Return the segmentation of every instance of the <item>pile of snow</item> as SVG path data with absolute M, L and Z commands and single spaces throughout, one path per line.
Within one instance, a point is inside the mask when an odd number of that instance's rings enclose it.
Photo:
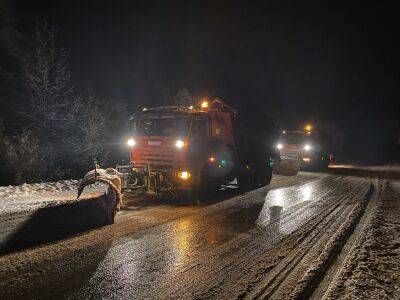
M 79 180 L 63 180 L 56 182 L 49 182 L 29 184 L 25 183 L 21 185 L 17 186 L 4 186 L 0 187 L 0 199 L 3 198 L 29 196 L 41 194 L 62 192 L 69 191 L 76 191 L 79 184 Z
M 384 171 L 389 172 L 387 171 L 394 172 L 400 172 L 400 164 L 395 164 L 375 165 L 367 166 L 367 165 L 347 164 L 341 164 L 331 163 L 330 165 L 329 163 L 329 168 L 334 168 L 355 169 L 369 171 Z
M 17 186 L 4 186 L 0 187 L 0 214 L 17 212 L 22 211 L 29 211 L 50 205 L 56 205 L 66 201 L 74 201 L 77 197 L 77 191 L 80 181 L 78 180 L 61 180 L 63 181 L 26 184 L 27 183 Z M 106 192 L 107 188 L 107 185 L 101 183 L 97 183 L 86 187 L 82 197 L 96 195 Z

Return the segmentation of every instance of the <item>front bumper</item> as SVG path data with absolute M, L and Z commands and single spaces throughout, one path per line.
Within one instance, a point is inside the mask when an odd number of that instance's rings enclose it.
M 310 155 L 306 156 L 303 156 L 299 158 L 301 167 L 307 167 L 320 166 L 329 164 L 329 157 L 326 157 L 322 155 Z
M 188 191 L 193 190 L 195 186 L 196 175 L 190 168 L 168 169 L 162 169 L 149 165 L 131 165 L 127 166 L 117 166 L 117 169 L 120 173 L 123 189 L 127 189 L 134 190 L 141 189 L 147 192 L 161 193 L 165 191 L 185 190 Z

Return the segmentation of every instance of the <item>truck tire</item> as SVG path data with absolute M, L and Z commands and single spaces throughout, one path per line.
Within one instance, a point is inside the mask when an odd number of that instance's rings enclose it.
M 267 166 L 259 166 L 252 172 L 248 172 L 250 173 L 243 174 L 237 178 L 238 182 L 239 188 L 244 191 L 247 191 L 258 188 L 260 186 L 262 186 L 269 185 L 271 181 L 272 177 L 272 168 Z
M 199 173 L 199 177 L 196 186 L 194 190 L 194 195 L 197 201 L 200 201 L 205 200 L 209 197 L 211 197 L 215 194 L 219 187 L 218 183 L 213 179 L 209 175 L 208 169 L 205 166 Z
M 240 190 L 246 192 L 251 190 L 255 188 L 256 186 L 257 179 L 254 173 L 248 173 L 240 175 L 238 178 L 237 177 L 238 185 Z
M 238 186 L 240 190 L 245 192 L 250 190 L 250 185 L 249 178 L 243 175 L 242 175 L 237 178 Z
M 264 186 L 265 185 L 269 185 L 272 179 L 272 175 L 273 171 L 271 167 L 267 167 L 263 176 L 263 181 L 262 185 Z

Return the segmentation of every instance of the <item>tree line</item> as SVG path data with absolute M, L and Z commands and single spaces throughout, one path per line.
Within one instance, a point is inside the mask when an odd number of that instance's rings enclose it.
M 13 121 L 0 119 L 0 184 L 16 184 L 79 177 L 92 167 L 94 158 L 105 163 L 109 161 L 113 153 L 114 137 L 121 125 L 121 119 L 126 118 L 123 104 L 107 101 L 97 96 L 92 85 L 81 91 L 77 90 L 73 83 L 73 75 L 70 70 L 68 60 L 68 52 L 64 49 L 57 46 L 57 35 L 55 30 L 46 23 L 37 25 L 32 41 L 19 62 L 17 75 L 14 79 L 20 81 L 22 104 L 17 105 L 12 98 L 2 99 L 16 116 Z
M 8 112 L 0 113 L 0 185 L 59 180 L 59 179 L 80 178 L 84 173 L 93 168 L 94 159 L 104 166 L 111 166 L 129 155 L 119 139 L 128 128 L 128 116 L 124 102 L 111 101 L 98 96 L 93 85 L 89 85 L 83 91 L 75 88 L 73 75 L 70 70 L 68 51 L 58 46 L 56 30 L 44 21 L 36 26 L 33 36 L 19 58 L 17 66 L 11 69 L 14 73 L 9 82 L 2 85 L 0 93 L 1 100 L 12 116 L 4 117 Z M 192 105 L 196 100 L 186 88 L 182 88 L 164 105 Z M 13 85 L 14 94 L 7 85 Z M 21 99 L 20 103 L 14 99 Z

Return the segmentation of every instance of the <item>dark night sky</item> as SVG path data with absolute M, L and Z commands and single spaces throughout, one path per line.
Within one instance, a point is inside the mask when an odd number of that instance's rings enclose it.
M 71 63 L 75 81 L 83 86 L 90 82 L 94 84 L 98 93 L 104 97 L 124 101 L 134 108 L 163 102 L 180 88 L 185 87 L 196 95 L 220 97 L 245 112 L 249 105 L 266 107 L 288 127 L 310 120 L 330 122 L 351 136 L 368 136 L 367 147 L 391 130 L 399 131 L 399 54 L 396 10 L 387 3 L 381 1 L 374 4 L 326 1 L 264 1 L 257 4 L 253 1 L 141 1 L 37 1 L 13 1 L 14 12 L 21 32 L 29 32 L 37 20 L 45 18 L 59 30 L 60 43 L 70 51 Z

